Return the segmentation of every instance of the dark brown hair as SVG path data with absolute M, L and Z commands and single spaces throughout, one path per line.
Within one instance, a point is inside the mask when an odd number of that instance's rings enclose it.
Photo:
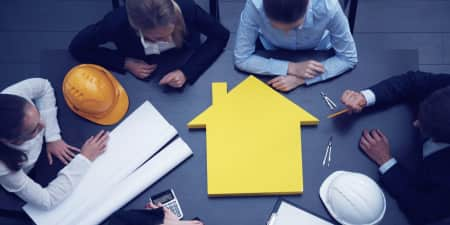
M 4 94 L 0 94 L 0 122 L 1 126 L 0 131 L 0 138 L 7 140 L 12 140 L 17 138 L 21 136 L 26 107 L 28 103 L 24 98 L 14 95 Z M 17 171 L 21 169 L 21 164 L 27 160 L 27 156 L 21 151 L 12 148 L 8 146 L 4 143 L 0 141 L 0 159 L 10 170 Z
M 437 142 L 441 142 L 450 143 L 450 86 L 443 88 L 438 90 L 434 92 L 422 102 L 419 108 L 418 119 L 420 123 L 420 127 L 425 134 L 430 136 L 433 140 Z
M 289 24 L 293 23 L 304 17 L 306 13 L 309 1 L 310 0 L 263 0 L 263 6 L 265 13 L 269 19 L 279 22 Z

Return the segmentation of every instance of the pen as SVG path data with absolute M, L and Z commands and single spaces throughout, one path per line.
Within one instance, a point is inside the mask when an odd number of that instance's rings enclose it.
M 341 110 L 335 113 L 328 115 L 327 119 L 328 117 L 328 119 L 332 119 L 337 117 L 345 113 L 349 112 L 349 109 L 347 108 L 342 110 Z

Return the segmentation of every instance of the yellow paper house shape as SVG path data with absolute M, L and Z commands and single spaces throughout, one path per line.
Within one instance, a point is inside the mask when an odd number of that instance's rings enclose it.
M 299 194 L 303 192 L 302 158 L 301 149 L 301 134 L 300 125 L 313 125 L 318 124 L 319 120 L 253 76 L 250 76 L 228 93 L 226 83 L 212 83 L 212 105 L 187 124 L 189 128 L 206 128 L 207 166 L 207 188 L 209 196 L 293 194 Z

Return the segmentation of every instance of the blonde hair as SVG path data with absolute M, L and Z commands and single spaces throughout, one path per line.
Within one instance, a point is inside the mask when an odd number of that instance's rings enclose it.
M 182 47 L 186 30 L 185 24 L 181 10 L 177 3 L 172 0 L 126 0 L 126 7 L 130 24 L 134 29 L 141 30 L 146 30 L 153 29 L 157 27 L 167 26 L 172 24 L 175 26 L 174 30 L 172 34 L 172 38 L 175 44 L 178 48 Z

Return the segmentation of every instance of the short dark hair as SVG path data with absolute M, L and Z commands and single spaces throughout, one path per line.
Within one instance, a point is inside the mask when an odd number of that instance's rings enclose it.
M 425 134 L 430 136 L 433 140 L 437 142 L 441 142 L 450 143 L 450 85 L 434 92 L 422 102 L 419 108 L 418 119 L 420 123 L 420 127 Z
M 279 22 L 284 23 L 292 23 L 297 21 L 303 17 L 306 13 L 307 8 L 309 0 L 263 0 L 263 7 L 266 14 L 269 19 Z
M 15 95 L 4 94 L 0 94 L 0 137 L 7 140 L 11 140 L 20 136 L 22 131 L 24 116 L 25 118 L 25 110 L 28 103 L 26 99 Z M 4 143 L 0 143 L 0 161 L 4 163 L 9 169 L 13 171 L 17 171 L 21 169 L 21 164 L 27 160 L 27 155 L 20 151 L 10 147 Z

